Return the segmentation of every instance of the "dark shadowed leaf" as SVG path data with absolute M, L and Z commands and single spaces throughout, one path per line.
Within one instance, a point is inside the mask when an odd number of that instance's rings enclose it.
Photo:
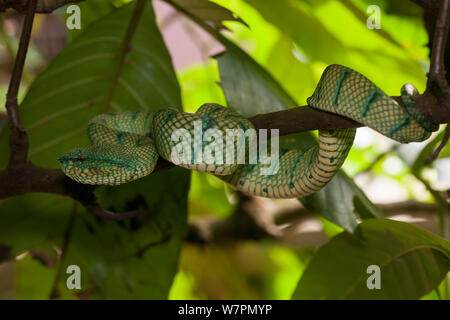
M 155 19 L 150 2 L 146 2 L 135 32 L 126 48 L 121 51 L 136 1 L 116 10 L 92 24 L 58 55 L 32 85 L 20 108 L 24 124 L 30 135 L 30 159 L 39 165 L 56 167 L 58 156 L 75 147 L 88 145 L 85 126 L 93 116 L 104 111 L 139 110 L 155 110 L 171 106 L 181 110 L 180 90 L 169 55 L 155 23 Z M 189 188 L 189 172 L 180 168 L 152 175 L 134 182 L 114 188 L 101 188 L 96 191 L 103 206 L 116 211 L 143 209 L 149 211 L 147 215 L 123 222 L 104 221 L 78 207 L 78 213 L 71 227 L 72 234 L 63 264 L 62 274 L 58 287 L 63 298 L 68 295 L 65 287 L 67 265 L 79 265 L 82 273 L 82 295 L 89 298 L 162 299 L 166 298 L 176 270 L 182 241 L 187 229 L 187 196 Z M 62 246 L 74 204 L 72 200 L 52 195 L 30 194 L 0 201 L 0 244 L 11 247 L 12 257 L 30 249 L 55 255 Z M 48 298 L 51 283 L 38 293 L 18 291 L 18 296 L 32 298 Z M 7 129 L 0 139 L 2 149 L 7 149 Z M 120 64 L 119 56 L 124 53 L 124 64 Z M 1 160 L 4 165 L 5 158 L 2 152 Z

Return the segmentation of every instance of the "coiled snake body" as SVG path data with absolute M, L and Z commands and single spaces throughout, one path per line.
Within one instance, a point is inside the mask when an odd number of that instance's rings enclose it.
M 75 149 L 58 159 L 62 169 L 67 176 L 84 184 L 107 185 L 116 185 L 129 182 L 150 174 L 154 169 L 159 155 L 167 160 L 189 169 L 207 172 L 215 175 L 246 194 L 274 198 L 298 198 L 314 193 L 326 185 L 340 168 L 345 160 L 354 140 L 356 129 L 319 130 L 319 144 L 306 150 L 290 150 L 278 156 L 278 171 L 270 175 L 261 175 L 261 168 L 268 166 L 259 162 L 240 164 L 236 161 L 223 164 L 206 160 L 196 163 L 179 163 L 179 159 L 173 159 L 173 151 L 181 141 L 188 144 L 188 148 L 194 149 L 193 142 L 186 137 L 195 135 L 195 121 L 201 121 L 203 130 L 216 129 L 223 133 L 222 144 L 214 145 L 220 138 L 211 139 L 210 148 L 223 148 L 227 129 L 240 129 L 244 131 L 253 128 L 252 124 L 233 110 L 214 104 L 205 104 L 194 114 L 178 112 L 169 108 L 153 112 L 139 111 L 102 114 L 92 119 L 88 126 L 88 133 L 92 146 L 87 148 Z M 324 72 L 313 95 L 308 100 L 308 105 L 319 110 L 335 113 L 355 120 L 401 143 L 426 140 L 438 126 L 430 123 L 422 116 L 414 103 L 413 96 L 418 93 L 412 85 L 405 85 L 402 89 L 402 99 L 407 109 L 403 108 L 360 73 L 340 65 L 330 65 Z M 172 135 L 178 128 L 184 138 L 172 142 Z M 236 151 L 233 160 L 238 156 Z

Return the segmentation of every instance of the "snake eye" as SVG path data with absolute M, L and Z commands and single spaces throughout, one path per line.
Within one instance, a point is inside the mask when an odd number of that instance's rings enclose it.
M 78 162 L 82 162 L 86 160 L 87 158 L 84 156 L 80 156 L 74 161 Z

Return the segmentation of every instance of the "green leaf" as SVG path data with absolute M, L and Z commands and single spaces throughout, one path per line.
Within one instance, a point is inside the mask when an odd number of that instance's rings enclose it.
M 335 237 L 319 249 L 312 259 L 299 282 L 296 290 L 293 295 L 292 299 L 418 299 L 432 290 L 438 285 L 450 269 L 450 243 L 435 235 L 407 223 L 383 219 L 370 219 L 361 223 L 357 229 L 357 236 L 344 232 Z M 369 290 L 366 283 L 372 273 L 367 274 L 367 268 L 372 265 L 380 266 L 381 289 L 375 289 Z
M 41 13 L 50 13 L 54 10 L 67 4 L 72 1 L 68 0 L 38 0 L 36 4 L 36 12 Z M 17 0 L 13 1 L 1 1 L 0 8 L 2 12 L 7 8 L 11 7 L 17 10 L 21 11 L 25 11 L 28 6 L 27 0 Z
M 189 174 L 187 170 L 175 168 L 172 170 L 158 173 L 119 187 L 104 187 L 97 189 L 97 196 L 104 208 L 117 211 L 143 209 L 149 211 L 147 215 L 119 223 L 100 219 L 80 207 L 73 224 L 69 225 L 70 217 L 74 209 L 74 202 L 60 196 L 41 194 L 29 194 L 0 201 L 0 244 L 10 247 L 12 257 L 32 249 L 56 255 L 55 248 L 61 249 L 67 233 L 71 230 L 71 236 L 62 266 L 61 278 L 57 285 L 62 297 L 71 296 L 65 287 L 67 265 L 80 265 L 82 284 L 81 292 L 84 297 L 110 299 L 163 299 L 167 297 L 177 266 L 182 241 L 187 231 L 187 196 L 189 188 Z M 126 36 L 137 2 L 123 6 L 93 23 L 87 28 L 57 56 L 32 85 L 20 108 L 21 116 L 30 136 L 30 160 L 42 166 L 57 166 L 56 158 L 72 148 L 88 145 L 86 125 L 93 116 L 108 109 L 112 111 L 129 110 L 155 110 L 171 106 L 181 110 L 181 94 L 170 57 L 156 25 L 151 3 L 140 1 L 147 4 L 140 12 L 141 16 L 131 37 Z M 39 293 L 27 292 L 26 287 L 17 294 L 22 297 L 48 298 L 51 285 L 47 283 Z M 8 150 L 7 130 L 3 131 L 0 141 L 0 149 Z M 32 266 L 23 272 L 32 272 L 25 277 L 33 277 Z M 3 165 L 6 153 L 2 153 L 0 157 Z M 119 62 L 122 55 L 124 63 Z

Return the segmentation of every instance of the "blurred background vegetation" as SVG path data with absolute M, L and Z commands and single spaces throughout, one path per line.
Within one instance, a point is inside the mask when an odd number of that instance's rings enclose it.
M 275 201 L 264 199 L 245 199 L 213 176 L 192 171 L 190 180 L 185 170 L 172 170 L 133 185 L 114 189 L 102 188 L 98 194 L 105 206 L 116 208 L 127 207 L 141 196 L 145 209 L 158 210 L 158 218 L 150 217 L 120 224 L 98 221 L 71 200 L 51 195 L 27 195 L 0 201 L 0 251 L 8 251 L 8 259 L 0 265 L 0 298 L 46 299 L 56 292 L 60 298 L 153 298 L 188 299 L 290 299 L 303 273 L 318 249 L 338 234 L 352 233 L 360 221 L 383 213 L 388 218 L 413 224 L 446 239 L 450 235 L 448 198 L 450 189 L 450 147 L 446 147 L 438 160 L 428 167 L 422 162 L 439 140 L 440 132 L 424 143 L 400 145 L 367 128 L 360 128 L 342 173 L 322 195 L 302 200 Z M 305 105 L 326 66 L 336 62 L 363 73 L 389 95 L 398 95 L 402 85 L 408 82 L 424 92 L 429 64 L 426 34 L 420 8 L 410 1 L 326 0 L 214 0 L 219 6 L 194 7 L 195 1 L 172 0 L 215 30 L 221 30 L 222 41 L 163 1 L 152 1 L 157 29 L 153 24 L 153 9 L 147 5 L 131 51 L 146 52 L 147 60 L 137 55 L 130 58 L 143 73 L 139 77 L 127 68 L 121 81 L 139 96 L 115 91 L 111 110 L 138 109 L 139 101 L 154 108 L 173 106 L 192 113 L 207 102 L 231 105 L 246 115 Z M 70 148 L 87 143 L 84 132 L 87 121 L 101 109 L 93 88 L 101 96 L 107 81 L 88 77 L 108 65 L 87 59 L 106 47 L 99 38 L 124 34 L 134 3 L 118 0 L 108 1 L 90 0 L 80 3 L 82 30 L 67 30 L 65 6 L 49 15 L 37 15 L 20 93 L 24 122 L 31 135 L 31 160 L 41 165 L 56 167 L 56 158 Z M 21 15 L 9 10 L 0 16 L 0 134 L 1 165 L 5 164 L 8 152 L 4 110 L 4 100 L 20 33 Z M 448 281 L 441 279 L 449 268 L 448 251 L 446 258 L 434 253 L 420 253 L 410 270 L 418 266 L 428 270 L 426 259 L 437 261 L 436 275 L 412 289 L 405 285 L 402 290 L 411 290 L 423 299 L 449 299 Z M 64 265 L 79 264 L 90 276 L 83 278 L 83 289 L 75 293 L 64 289 Z M 166 226 L 172 231 L 180 229 L 177 239 L 156 246 L 128 263 L 125 254 L 159 239 Z M 245 90 L 247 80 L 260 90 L 273 90 L 269 97 L 280 104 L 263 106 L 258 97 L 241 97 L 230 88 Z M 369 30 L 366 25 L 368 6 L 375 3 L 381 8 L 381 29 Z M 284 139 L 285 147 L 311 138 L 300 135 Z M 332 288 L 335 275 L 321 274 Z M 381 297 L 388 298 L 406 297 L 393 291 Z M 309 297 L 341 297 L 336 289 L 336 295 L 325 293 Z M 47 98 L 46 92 L 60 87 L 53 98 Z M 402 268 L 388 271 L 400 277 Z M 254 104 L 239 105 L 239 99 Z M 69 251 L 62 259 L 63 247 Z M 72 235 L 66 248 L 67 234 Z M 83 102 L 92 106 L 84 110 Z M 247 210 L 245 204 L 257 209 Z M 84 51 L 74 50 L 84 45 Z

